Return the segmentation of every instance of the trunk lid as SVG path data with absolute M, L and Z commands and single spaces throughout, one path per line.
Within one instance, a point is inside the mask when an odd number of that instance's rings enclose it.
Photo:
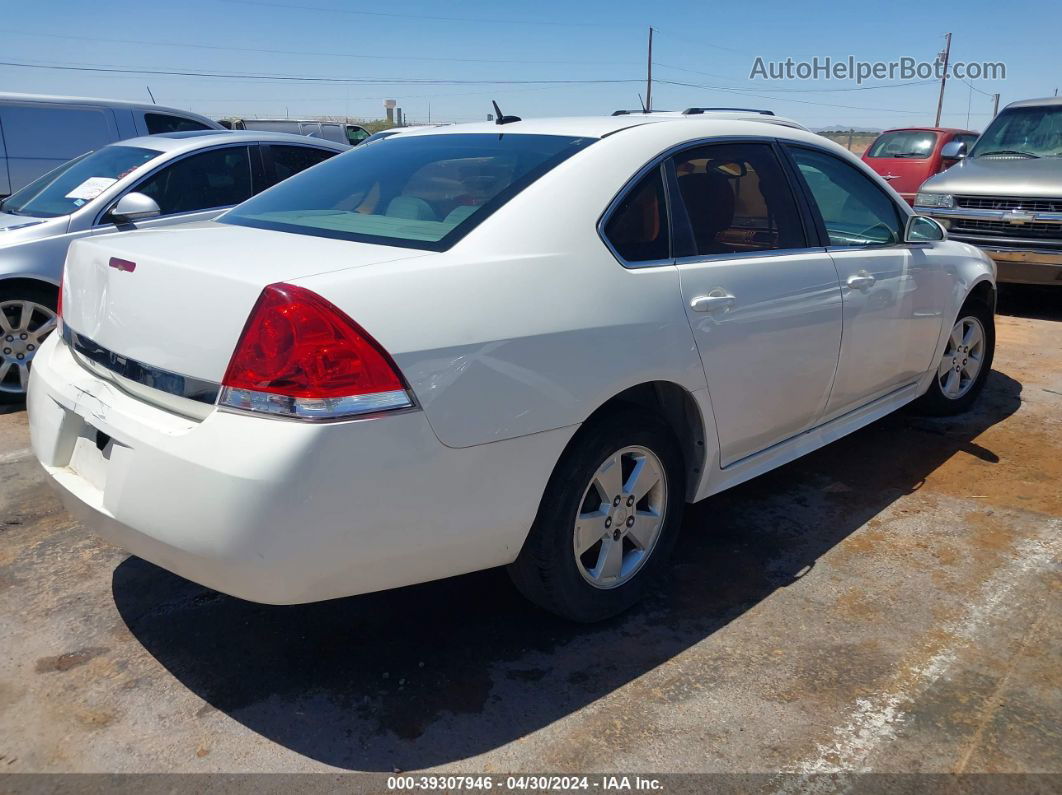
M 321 273 L 428 255 L 427 252 L 205 222 L 161 229 L 112 234 L 76 241 L 71 245 L 64 276 L 63 321 L 71 330 L 119 356 L 180 375 L 217 383 L 222 380 L 232 353 L 255 302 L 266 285 Z

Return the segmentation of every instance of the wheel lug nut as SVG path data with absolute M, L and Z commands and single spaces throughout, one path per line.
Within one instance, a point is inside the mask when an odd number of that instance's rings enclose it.
M 605 527 L 607 528 L 611 527 L 612 522 L 612 518 L 611 517 L 607 517 L 605 521 Z
M 634 503 L 634 499 L 633 495 L 632 495 L 628 497 L 627 502 L 627 506 L 629 507 L 633 505 Z
M 618 495 L 614 498 L 613 503 L 613 507 L 618 507 L 622 498 Z
M 32 344 L 28 344 L 27 346 L 27 350 L 31 351 L 35 349 L 35 346 Z
M 18 353 L 16 358 L 19 360 L 23 360 L 24 358 L 24 354 L 20 353 Z
M 9 355 L 12 353 L 12 349 L 10 348 L 5 347 L 4 349 L 4 353 L 8 355 Z
M 15 338 L 11 335 L 8 335 L 7 334 L 6 339 L 8 342 L 12 342 L 14 339 Z
M 626 525 L 628 528 L 633 526 L 634 522 L 634 516 L 627 518 Z
M 20 335 L 20 339 L 24 340 L 27 339 L 28 335 L 29 334 L 23 333 L 21 334 Z

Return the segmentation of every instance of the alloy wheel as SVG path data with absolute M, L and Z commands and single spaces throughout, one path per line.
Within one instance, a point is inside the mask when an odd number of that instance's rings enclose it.
M 986 336 L 984 328 L 980 320 L 973 316 L 965 316 L 957 321 L 950 334 L 945 351 L 938 368 L 938 380 L 942 394 L 949 399 L 956 400 L 966 395 L 976 382 L 984 361 Z
M 50 307 L 30 300 L 17 299 L 0 302 L 0 392 L 11 394 L 24 394 L 28 386 L 30 365 L 42 342 L 56 327 L 56 314 Z
M 639 446 L 629 446 L 616 451 L 601 463 L 584 492 L 574 524 L 573 542 L 576 565 L 584 580 L 596 588 L 615 588 L 629 581 L 645 564 L 659 539 L 666 515 L 668 494 L 664 468 L 659 458 L 649 449 Z

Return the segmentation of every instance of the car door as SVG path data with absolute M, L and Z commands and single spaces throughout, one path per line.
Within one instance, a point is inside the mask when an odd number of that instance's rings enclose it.
M 839 275 L 843 302 L 843 339 L 837 374 L 826 412 L 827 420 L 916 381 L 930 367 L 940 330 L 940 267 L 933 258 L 924 256 L 902 242 L 906 215 L 882 187 L 857 167 L 820 148 L 790 144 L 786 147 L 796 166 Z
M 799 202 L 776 146 L 771 141 L 741 141 L 692 147 L 673 156 L 668 165 L 682 298 L 705 372 L 719 436 L 721 463 L 724 467 L 813 427 L 824 411 L 835 373 L 841 338 L 841 300 L 837 272 L 824 247 L 814 246 L 810 218 Z
M 123 225 L 123 229 L 131 227 L 142 229 L 212 219 L 226 209 L 247 199 L 253 194 L 251 170 L 251 147 L 244 145 L 217 147 L 189 154 L 167 163 L 138 182 L 127 191 L 143 193 L 156 201 L 160 208 L 160 216 Z M 104 212 L 98 222 L 96 234 L 115 231 L 117 227 L 108 220 L 108 215 Z

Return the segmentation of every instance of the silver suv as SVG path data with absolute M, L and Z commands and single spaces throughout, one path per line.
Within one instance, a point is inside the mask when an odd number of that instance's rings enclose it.
M 925 181 L 915 199 L 915 212 L 933 217 L 949 228 L 949 238 L 978 245 L 996 262 L 999 282 L 1062 285 L 1062 97 L 1020 101 L 1008 105 L 992 122 L 967 155 L 966 145 L 955 142 L 946 145 L 942 156 L 962 158 L 961 163 Z

